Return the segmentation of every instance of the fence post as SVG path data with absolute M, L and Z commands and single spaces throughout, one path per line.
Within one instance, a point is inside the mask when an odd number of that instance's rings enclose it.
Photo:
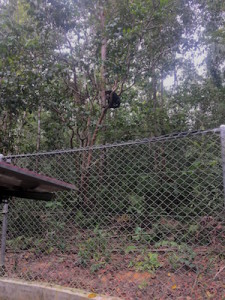
M 1 201 L 0 202 L 3 202 L 3 208 L 2 212 L 3 216 L 2 225 L 2 229 L 1 246 L 0 264 L 0 276 L 2 276 L 4 275 L 5 267 L 5 257 L 6 243 L 7 225 L 8 204 L 8 201 L 0 198 Z M 0 161 L 1 163 L 4 159 L 4 155 L 2 154 L 0 154 Z M 1 198 L 1 194 L 0 196 Z
M 2 215 L 3 213 L 2 230 L 1 248 L 0 266 L 0 275 L 4 275 L 5 267 L 5 259 L 6 241 L 7 228 L 8 206 L 8 200 L 3 200 L 3 208 Z
M 225 125 L 221 125 L 220 127 L 220 131 L 221 147 L 222 163 L 223 178 L 223 182 L 224 196 L 224 201 L 225 199 Z

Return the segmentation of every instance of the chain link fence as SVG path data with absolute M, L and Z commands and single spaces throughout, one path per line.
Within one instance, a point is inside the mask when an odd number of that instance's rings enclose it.
M 94 292 L 120 296 L 125 299 L 179 299 L 195 299 L 200 294 L 203 300 L 209 297 L 220 300 L 223 295 L 225 263 L 225 220 L 222 157 L 221 129 L 198 132 L 183 133 L 123 143 L 79 149 L 11 156 L 12 163 L 74 184 L 78 187 L 78 192 L 60 192 L 52 202 L 17 199 L 10 200 L 8 232 L 7 237 L 6 276 L 48 282 L 73 287 L 84 288 Z

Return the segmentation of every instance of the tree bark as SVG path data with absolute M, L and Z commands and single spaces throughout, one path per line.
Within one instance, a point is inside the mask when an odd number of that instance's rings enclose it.
M 107 55 L 107 40 L 105 34 L 105 16 L 104 9 L 103 7 L 100 13 L 101 27 L 102 34 L 101 51 L 101 100 L 102 108 L 103 110 L 106 105 L 105 87 L 106 85 L 106 66 L 105 66 Z
M 37 135 L 36 150 L 39 151 L 40 151 L 41 134 L 41 106 L 39 106 L 38 109 L 38 114 L 37 118 L 38 117 L 37 124 L 38 128 L 37 126 Z
M 160 92 L 161 96 L 161 106 L 163 109 L 164 105 L 164 92 L 163 77 L 163 71 L 161 74 L 161 79 L 160 84 L 161 94 Z

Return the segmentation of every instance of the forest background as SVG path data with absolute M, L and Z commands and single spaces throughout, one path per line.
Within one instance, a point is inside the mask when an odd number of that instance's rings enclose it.
M 196 0 L 12 0 L 2 0 L 0 11 L 0 153 L 7 154 L 25 153 L 37 151 L 90 146 L 162 135 L 174 132 L 193 130 L 202 130 L 216 127 L 225 122 L 225 87 L 224 83 L 225 71 L 225 2 L 221 0 L 210 1 Z M 105 90 L 112 90 L 121 96 L 121 105 L 119 109 L 106 109 Z

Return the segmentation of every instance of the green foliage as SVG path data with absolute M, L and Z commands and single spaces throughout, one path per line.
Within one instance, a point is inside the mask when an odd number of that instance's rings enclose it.
M 86 2 L 79 0 L 74 2 L 64 1 L 56 1 L 50 5 L 45 1 L 19 1 L 17 5 L 13 2 L 8 3 L 0 9 L 1 19 L 0 28 L 2 33 L 0 45 L 0 73 L 1 83 L 0 120 L 4 120 L 4 126 L 0 126 L 1 130 L 0 147 L 1 152 L 30 152 L 35 150 L 37 143 L 38 109 L 42 107 L 41 120 L 41 149 L 53 149 L 78 146 L 82 144 L 82 137 L 92 135 L 100 116 L 101 107 L 99 105 L 99 88 L 101 80 L 101 36 L 104 32 L 108 43 L 106 64 L 107 88 L 112 88 L 114 81 L 118 82 L 118 91 L 122 85 L 126 91 L 122 95 L 122 104 L 119 110 L 110 112 L 107 116 L 104 125 L 100 126 L 96 142 L 122 140 L 126 140 L 153 134 L 158 135 L 169 131 L 175 126 L 169 121 L 166 92 L 162 101 L 162 94 L 158 93 L 162 69 L 164 79 L 174 67 L 176 51 L 186 42 L 183 34 L 192 23 L 192 19 L 187 17 L 191 12 L 188 6 L 174 0 L 155 3 L 151 1 L 132 1 L 129 5 L 126 1 L 110 0 L 104 3 L 105 23 L 105 28 L 101 28 L 100 16 L 102 8 L 98 1 Z M 182 21 L 186 17 L 189 22 L 181 24 L 178 20 L 178 16 Z M 134 80 L 136 87 L 128 88 Z M 84 20 L 79 17 L 83 15 L 89 16 Z M 154 64 L 154 68 L 145 68 Z M 167 8 L 168 4 L 170 8 L 169 15 Z M 152 94 L 156 94 L 154 101 Z M 156 86 L 152 81 L 153 76 Z
M 125 254 L 127 254 L 137 251 L 137 246 L 133 245 L 128 245 L 130 246 L 127 246 L 125 250 Z
M 95 273 L 96 272 L 105 266 L 106 262 L 103 261 L 103 262 L 96 263 L 91 265 L 90 269 L 91 273 Z
M 8 241 L 7 242 L 8 247 L 14 251 L 23 250 L 27 250 L 36 254 L 39 255 L 43 253 L 45 254 L 49 254 L 53 252 L 54 250 L 54 245 L 51 240 L 40 239 L 32 237 L 19 236 L 14 239 L 12 239 Z
M 194 261 L 196 256 L 196 254 L 191 247 L 184 243 L 180 244 L 178 244 L 175 242 L 166 241 L 162 241 L 155 244 L 156 249 L 157 248 L 164 247 L 172 248 L 172 253 L 168 254 L 167 257 L 169 264 L 170 264 L 173 271 L 183 268 L 191 269 L 192 270 L 196 271 L 196 265 Z
M 216 126 L 224 121 L 224 94 L 222 69 L 223 61 L 223 44 L 221 23 L 224 7 L 219 0 L 211 4 L 194 1 L 189 5 L 183 1 L 163 0 L 157 2 L 136 0 L 128 5 L 126 1 L 108 1 L 104 4 L 106 20 L 104 33 L 108 42 L 106 68 L 108 86 L 111 88 L 115 81 L 123 84 L 125 91 L 122 95 L 122 104 L 119 110 L 110 112 L 96 139 L 97 144 L 103 141 L 127 140 L 139 137 L 164 134 L 173 131 Z M 1 80 L 0 90 L 1 94 L 0 109 L 1 131 L 0 146 L 1 152 L 33 152 L 36 148 L 38 118 L 37 114 L 38 106 L 42 106 L 41 125 L 41 149 L 52 149 L 79 146 L 84 135 L 92 134 L 100 116 L 98 89 L 100 79 L 101 59 L 101 38 L 102 30 L 99 17 L 101 8 L 96 1 L 86 2 L 79 0 L 72 3 L 68 1 L 50 3 L 41 0 L 37 5 L 36 1 L 20 1 L 16 4 L 12 1 L 1 8 L 0 76 Z M 196 47 L 201 48 L 202 44 L 207 46 L 207 73 L 205 77 L 199 75 L 191 60 L 184 59 L 185 52 Z M 177 69 L 184 72 L 177 88 L 169 92 L 161 86 L 164 79 Z M 204 29 L 202 40 L 199 35 L 197 42 L 194 29 L 201 25 Z M 74 88 L 71 78 L 78 78 Z M 80 19 L 81 15 L 91 16 L 84 20 Z M 176 53 L 181 53 L 184 58 L 178 59 Z M 135 87 L 127 88 L 134 80 Z M 87 120 L 91 123 L 87 133 Z M 195 4 L 198 10 L 190 9 Z M 71 41 L 70 36 L 78 37 Z M 216 84 L 218 78 L 221 84 Z
M 95 271 L 102 267 L 110 258 L 110 253 L 106 234 L 97 228 L 94 231 L 95 236 L 94 237 L 90 237 L 82 243 L 79 244 L 79 248 L 78 255 L 80 258 L 80 263 L 85 266 L 86 266 L 91 263 L 91 271 Z
M 136 227 L 134 231 L 134 235 L 133 233 L 132 238 L 135 241 L 137 241 L 141 243 L 147 243 L 151 242 L 154 238 L 152 234 L 152 232 L 148 232 L 140 227 Z
M 133 267 L 134 266 L 137 271 L 146 271 L 152 273 L 156 271 L 161 265 L 158 259 L 158 254 L 156 253 L 148 252 L 144 257 L 137 261 L 134 261 L 130 262 L 129 267 Z
M 63 204 L 61 202 L 57 201 L 49 201 L 51 202 L 47 202 L 45 206 L 47 208 L 54 210 L 55 209 L 59 209 L 63 207 Z

